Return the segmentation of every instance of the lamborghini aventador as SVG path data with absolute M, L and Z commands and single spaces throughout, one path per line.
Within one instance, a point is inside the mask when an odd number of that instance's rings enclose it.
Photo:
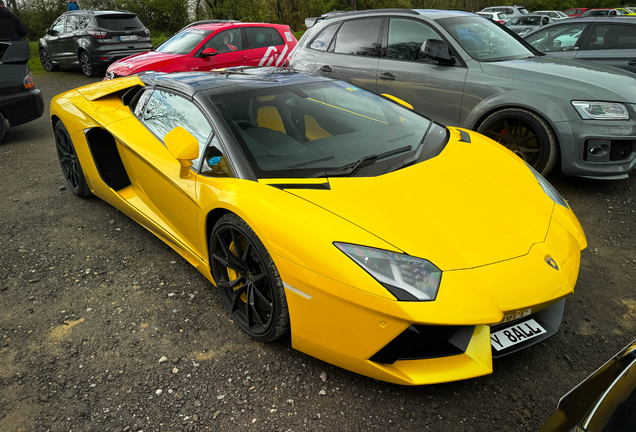
M 545 179 L 509 150 L 475 132 L 442 126 L 413 112 L 405 102 L 389 95 L 378 96 L 349 83 L 277 68 L 244 68 L 218 72 L 162 74 L 154 73 L 111 80 L 69 91 L 52 99 L 51 120 L 62 170 L 72 192 L 82 198 L 94 194 L 149 229 L 192 264 L 216 286 L 233 321 L 252 338 L 269 342 L 290 331 L 292 347 L 348 370 L 390 382 L 415 385 L 464 379 L 492 373 L 492 360 L 543 341 L 558 332 L 566 298 L 573 290 L 578 276 L 581 250 L 587 246 L 585 236 L 569 205 Z

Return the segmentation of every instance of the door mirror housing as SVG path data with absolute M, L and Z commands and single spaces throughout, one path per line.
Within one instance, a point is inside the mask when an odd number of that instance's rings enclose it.
M 453 65 L 455 62 L 455 58 L 452 56 L 448 47 L 444 41 L 436 39 L 429 39 L 421 46 L 421 53 L 429 58 L 436 61 L 440 64 L 445 65 Z
M 52 29 L 48 28 L 50 29 L 47 29 L 46 33 L 49 35 L 54 36 L 56 35 L 56 31 Z
M 180 177 L 183 178 L 187 178 L 191 177 L 190 168 L 192 165 L 192 160 L 197 158 L 199 154 L 199 144 L 197 139 L 192 134 L 182 127 L 178 126 L 169 132 L 164 138 L 164 143 L 169 151 L 179 162 L 181 166 Z
M 218 54 L 217 50 L 213 48 L 206 48 L 201 52 L 200 57 L 206 58 L 204 57 L 209 57 L 214 56 Z

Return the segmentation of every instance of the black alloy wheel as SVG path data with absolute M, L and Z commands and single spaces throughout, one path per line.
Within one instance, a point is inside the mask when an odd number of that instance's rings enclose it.
M 289 331 L 289 318 L 286 300 L 281 279 L 271 257 L 252 229 L 241 218 L 234 214 L 227 214 L 219 219 L 215 225 L 210 240 L 210 258 L 213 277 L 220 292 L 224 305 L 240 328 L 254 339 L 265 341 L 275 340 Z
M 55 126 L 55 140 L 58 157 L 65 179 L 72 193 L 80 197 L 86 197 L 92 194 L 85 179 L 82 169 L 73 144 L 69 134 L 66 128 L 62 122 L 58 121 Z
M 93 65 L 92 60 L 90 56 L 86 51 L 82 51 L 79 56 L 80 65 L 83 73 L 88 77 L 92 77 L 96 76 L 97 71 L 95 66 Z
M 41 63 L 45 71 L 49 72 L 58 70 L 59 69 L 59 65 L 54 65 L 52 62 L 49 52 L 45 49 L 41 49 L 40 52 L 40 57 Z
M 494 113 L 484 120 L 477 131 L 501 144 L 521 158 L 545 177 L 555 166 L 559 155 L 558 143 L 556 137 L 549 124 L 542 118 L 530 111 L 516 108 L 507 108 Z

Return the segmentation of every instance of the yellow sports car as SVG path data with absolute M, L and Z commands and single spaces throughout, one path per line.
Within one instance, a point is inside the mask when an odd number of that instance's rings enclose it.
M 145 74 L 86 86 L 57 96 L 51 103 L 51 119 L 62 169 L 71 190 L 78 196 L 97 195 L 155 233 L 215 284 L 234 322 L 251 337 L 270 342 L 290 331 L 293 348 L 343 368 L 385 381 L 411 385 L 453 381 L 492 373 L 492 360 L 552 337 L 560 326 L 566 296 L 572 292 L 578 277 L 581 250 L 586 247 L 586 238 L 573 212 L 554 188 L 513 152 L 474 132 L 442 126 L 410 111 L 400 99 L 379 96 L 344 82 L 283 69 L 247 68 L 209 73 Z

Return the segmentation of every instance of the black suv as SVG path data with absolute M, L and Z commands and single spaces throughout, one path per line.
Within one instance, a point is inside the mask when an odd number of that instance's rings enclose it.
M 39 40 L 39 50 L 41 63 L 46 71 L 58 70 L 60 66 L 80 66 L 84 74 L 89 77 L 97 76 L 102 69 L 115 61 L 131 55 L 152 50 L 149 30 L 141 23 L 136 14 L 125 11 L 101 11 L 79 10 L 65 13 L 58 18 L 47 31 L 47 35 Z

